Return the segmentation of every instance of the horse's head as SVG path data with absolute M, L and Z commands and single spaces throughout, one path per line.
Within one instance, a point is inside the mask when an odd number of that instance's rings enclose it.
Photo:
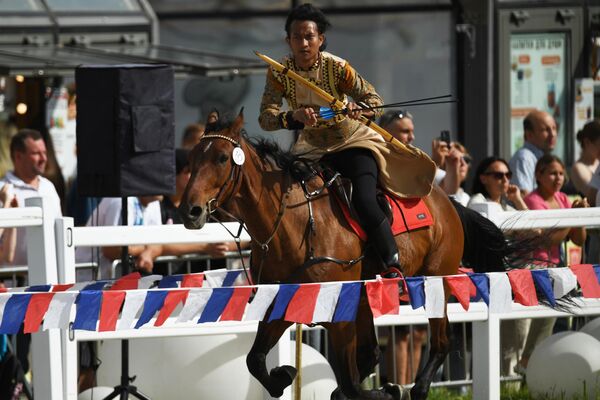
M 244 162 L 244 153 L 241 147 L 243 120 L 243 113 L 242 110 L 232 123 L 225 123 L 219 120 L 207 123 L 205 133 L 190 154 L 190 161 L 191 177 L 185 189 L 178 211 L 187 229 L 199 229 L 203 227 L 211 213 L 233 196 L 238 189 L 241 176 L 241 169 Z

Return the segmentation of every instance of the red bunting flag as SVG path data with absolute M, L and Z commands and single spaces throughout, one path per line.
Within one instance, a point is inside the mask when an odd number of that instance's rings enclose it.
M 138 282 L 142 275 L 138 272 L 134 272 L 129 274 L 122 277 L 116 281 L 114 283 L 109 290 L 131 290 L 138 289 Z
M 451 292 L 457 299 L 464 309 L 468 312 L 470 305 L 471 290 L 474 285 L 468 276 L 447 276 L 444 278 L 446 282 L 450 288 Z
M 115 330 L 120 308 L 125 298 L 125 291 L 117 291 L 112 290 L 102 292 L 102 302 L 100 314 L 98 330 L 99 332 L 108 331 L 113 331 Z
M 284 319 L 288 321 L 307 324 L 312 322 L 315 307 L 320 289 L 320 284 L 302 284 L 298 289 L 288 304 L 287 310 Z
M 53 285 L 52 290 L 52 292 L 61 292 L 66 291 L 71 288 L 75 284 L 56 284 L 58 285 Z
M 33 333 L 37 332 L 48 309 L 51 301 L 55 293 L 34 293 L 31 298 L 26 313 L 24 321 L 24 333 Z
M 204 274 L 202 273 L 199 273 L 195 274 L 188 274 L 183 276 L 181 286 L 182 288 L 187 287 L 202 287 L 204 278 Z
M 534 306 L 539 304 L 531 271 L 527 269 L 516 269 L 507 272 L 508 277 L 515 297 L 514 301 L 525 306 Z
M 600 284 L 593 268 L 593 265 L 589 264 L 581 264 L 577 265 L 571 265 L 570 267 L 573 272 L 576 276 L 579 284 L 582 290 L 583 297 L 590 298 L 600 298 Z
M 154 326 L 160 326 L 164 324 L 164 323 L 172 313 L 179 303 L 181 302 L 185 303 L 189 292 L 189 290 L 171 290 L 165 298 L 163 306 L 160 311 L 155 322 Z
M 233 291 L 232 295 L 228 303 L 222 313 L 219 321 L 241 321 L 247 304 L 252 291 L 252 287 L 235 287 Z
M 376 318 L 382 315 L 399 313 L 399 295 L 398 286 L 399 278 L 397 279 L 389 279 L 366 282 L 367 297 L 373 314 L 373 317 Z

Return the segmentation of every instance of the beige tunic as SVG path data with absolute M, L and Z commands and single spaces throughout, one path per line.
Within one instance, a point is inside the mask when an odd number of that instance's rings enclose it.
M 326 154 L 352 148 L 366 148 L 371 150 L 378 164 L 380 185 L 400 197 L 422 197 L 430 193 L 436 168 L 429 156 L 417 148 L 409 145 L 407 149 L 399 149 L 392 144 L 385 141 L 379 133 L 355 120 L 350 119 L 340 114 L 330 120 L 318 119 L 316 126 L 303 128 L 292 150 L 296 154 L 317 160 Z M 382 101 L 371 84 L 362 78 L 346 61 L 323 51 L 316 65 L 305 71 L 298 68 L 291 58 L 285 58 L 281 63 L 309 80 L 346 104 L 350 95 L 354 100 L 363 102 L 370 106 L 382 105 Z M 269 69 L 261 106 L 259 121 L 262 128 L 269 131 L 287 128 L 286 113 L 281 111 L 284 97 L 291 111 L 303 106 L 311 107 L 317 111 L 321 106 L 328 107 L 328 103 L 305 86 L 297 83 L 289 78 Z

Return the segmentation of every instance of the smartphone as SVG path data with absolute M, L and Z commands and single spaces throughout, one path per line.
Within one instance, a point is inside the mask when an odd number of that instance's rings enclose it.
M 451 142 L 450 137 L 450 131 L 446 130 L 442 130 L 440 136 L 440 141 L 445 142 L 449 147 Z

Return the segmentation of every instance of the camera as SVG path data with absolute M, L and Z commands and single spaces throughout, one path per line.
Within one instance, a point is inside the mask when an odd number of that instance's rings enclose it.
M 446 146 L 450 146 L 451 142 L 450 135 L 450 131 L 446 130 L 442 130 L 440 136 L 439 140 L 442 142 L 444 142 L 448 145 Z

